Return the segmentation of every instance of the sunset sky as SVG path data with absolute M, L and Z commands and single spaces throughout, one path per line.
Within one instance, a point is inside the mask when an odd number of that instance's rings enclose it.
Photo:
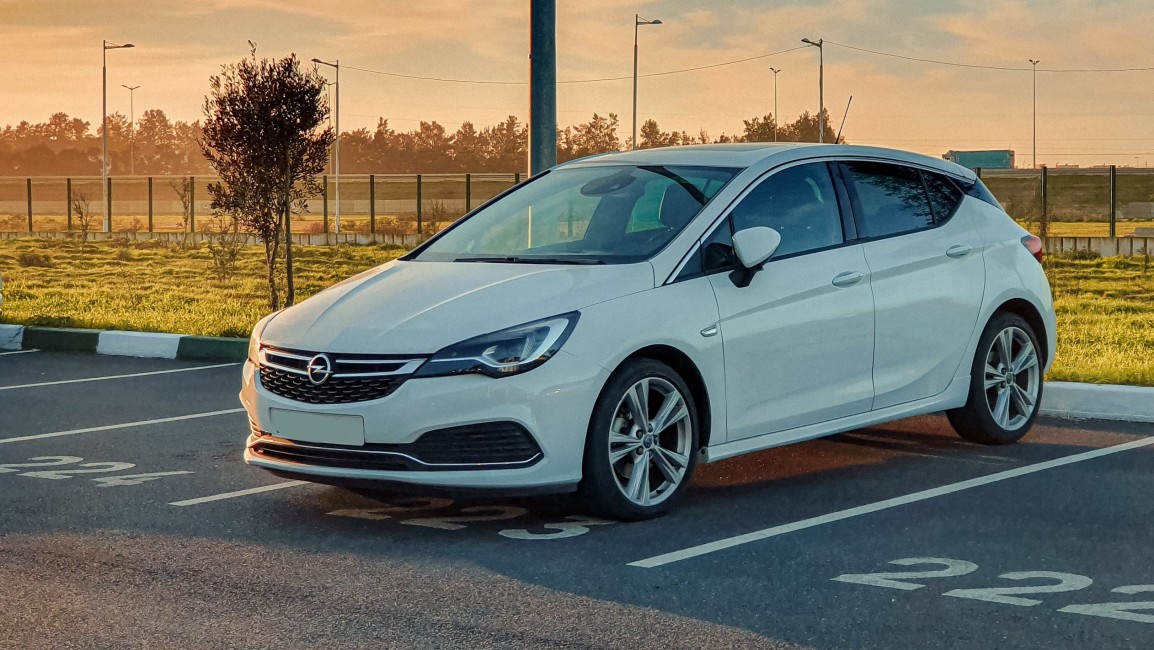
M 618 114 L 622 139 L 630 132 L 633 14 L 664 22 L 640 29 L 640 73 L 657 73 L 744 59 L 800 46 L 800 38 L 825 39 L 825 101 L 836 129 L 850 95 L 854 98 L 843 133 L 851 143 L 882 145 L 940 155 L 949 149 L 1013 148 L 1022 167 L 1031 163 L 1031 58 L 1040 59 L 1037 77 L 1038 163 L 1147 165 L 1154 157 L 1154 72 L 1062 72 L 1056 70 L 1154 67 L 1154 3 L 1149 0 L 800 0 L 691 2 L 687 0 L 557 0 L 558 78 L 564 81 L 624 76 L 624 80 L 559 85 L 557 115 L 562 126 L 588 121 L 594 112 Z M 130 0 L 0 0 L 0 56 L 3 60 L 0 125 L 43 121 L 59 110 L 99 125 L 101 105 L 101 40 L 135 43 L 136 49 L 109 51 L 109 112 L 129 113 L 129 94 L 121 84 L 136 86 L 136 115 L 149 108 L 162 108 L 172 119 L 199 120 L 210 74 L 247 54 L 249 40 L 257 42 L 259 55 L 341 60 L 341 128 L 373 127 L 384 116 L 396 130 L 412 130 L 422 121 L 437 120 L 452 131 L 467 119 L 480 128 L 512 115 L 528 118 L 528 0 L 341 0 Z M 711 137 L 742 132 L 742 119 L 773 111 L 773 67 L 778 67 L 778 103 L 784 121 L 818 107 L 818 50 L 809 46 L 775 56 L 696 71 L 642 78 L 638 120 L 655 119 L 664 130 L 707 131 Z M 1026 69 L 998 70 L 929 64 L 869 53 L 844 46 L 964 64 Z M 412 80 L 360 71 L 352 67 L 404 75 L 520 83 L 501 85 Z

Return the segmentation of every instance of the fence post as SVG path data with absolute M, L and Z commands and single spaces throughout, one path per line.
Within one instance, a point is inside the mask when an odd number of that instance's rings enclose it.
M 66 232 L 72 232 L 72 206 L 71 202 L 72 198 L 72 181 L 71 177 L 66 177 L 66 190 L 67 194 L 66 207 Z
M 980 180 L 982 177 L 982 168 L 977 166 L 974 170 L 976 177 Z
M 1039 227 L 1039 236 L 1044 239 L 1048 236 L 1048 168 L 1043 164 L 1040 168 L 1040 203 L 1041 211 Z
M 329 220 L 328 197 L 328 175 L 322 175 L 322 192 L 323 214 L 323 231 L 327 238 L 327 234 L 329 230 Z
M 416 180 L 416 192 L 417 196 L 416 217 L 417 234 L 420 235 L 422 232 L 422 175 L 417 173 Z
M 465 177 L 465 201 L 466 213 L 471 210 L 471 174 L 466 172 Z
M 521 180 L 521 176 L 520 172 L 515 172 L 514 175 L 514 185 L 516 185 L 520 184 Z
M 189 218 L 190 232 L 195 233 L 195 176 L 189 176 Z
M 28 229 L 29 233 L 33 232 L 33 221 L 32 198 L 32 179 L 27 177 L 26 182 L 27 207 Z
M 1110 165 L 1109 172 L 1109 237 L 1115 240 L 1116 234 L 1117 185 L 1116 165 Z
M 147 195 L 148 217 L 148 231 L 150 234 L 154 232 L 154 215 L 153 192 L 153 177 L 149 176 L 147 179 Z
M 369 198 L 370 202 L 369 209 L 370 222 L 369 226 L 370 234 L 375 236 L 376 230 L 376 221 L 375 175 L 371 174 L 369 176 Z
M 106 185 L 105 192 L 107 199 L 105 210 L 105 224 L 108 232 L 112 232 L 112 177 L 109 175 L 106 179 Z

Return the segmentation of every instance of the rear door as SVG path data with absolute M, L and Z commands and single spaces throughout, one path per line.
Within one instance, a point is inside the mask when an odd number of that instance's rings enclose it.
M 842 163 L 842 174 L 848 188 L 871 277 L 875 304 L 874 391 L 873 410 L 933 396 L 944 391 L 958 370 L 976 323 L 984 291 L 984 266 L 979 235 L 967 213 L 958 211 L 963 194 L 945 175 L 892 163 L 856 161 Z

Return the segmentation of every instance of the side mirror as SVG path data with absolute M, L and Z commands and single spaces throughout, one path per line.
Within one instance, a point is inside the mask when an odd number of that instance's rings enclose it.
M 745 287 L 749 285 L 753 277 L 766 261 L 771 258 L 781 244 L 781 236 L 777 231 L 768 227 L 753 227 L 736 232 L 732 238 L 735 255 L 743 266 L 731 273 L 730 278 L 737 287 Z

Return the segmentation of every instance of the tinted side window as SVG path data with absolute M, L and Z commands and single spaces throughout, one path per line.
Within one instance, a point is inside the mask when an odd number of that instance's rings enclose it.
M 781 235 L 782 241 L 774 257 L 840 245 L 844 240 L 839 209 L 829 170 L 824 162 L 795 166 L 773 174 L 762 182 L 737 205 L 731 214 L 734 230 L 740 230 L 757 226 L 773 227 Z
M 899 165 L 868 162 L 845 162 L 848 179 L 856 192 L 860 204 L 863 236 L 873 238 L 925 229 L 934 225 L 933 213 L 928 200 L 926 189 L 917 170 Z
M 961 202 L 963 195 L 956 185 L 947 178 L 931 172 L 922 171 L 922 176 L 925 182 L 934 216 L 935 222 L 939 225 L 943 224 L 951 218 Z

